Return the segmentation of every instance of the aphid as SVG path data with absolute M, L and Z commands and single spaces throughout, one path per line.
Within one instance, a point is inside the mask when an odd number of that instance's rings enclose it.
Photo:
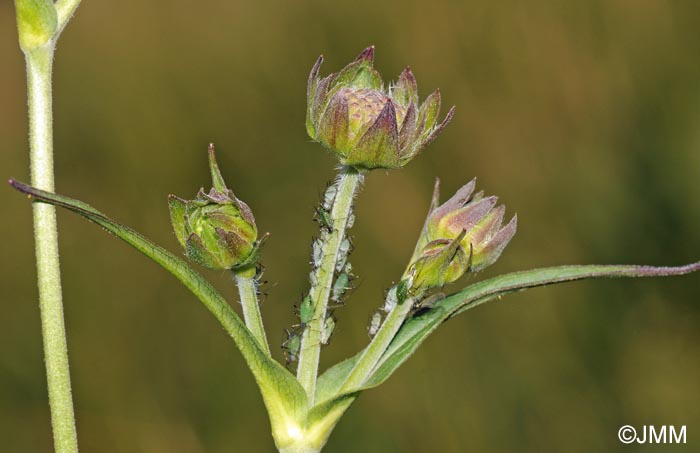
M 316 270 L 315 269 L 311 271 L 309 275 L 309 280 L 312 287 L 314 287 L 318 285 L 318 277 L 316 273 Z
M 332 208 L 335 198 L 337 191 L 337 184 L 330 184 L 327 188 L 324 194 L 324 198 L 322 203 L 322 207 L 326 212 L 330 212 Z
M 391 312 L 395 308 L 398 303 L 397 292 L 397 284 L 388 290 L 385 298 L 385 302 L 382 308 L 383 311 L 387 313 Z
M 286 339 L 283 341 L 282 346 L 286 361 L 286 366 L 297 360 L 301 346 L 301 340 L 300 336 L 298 332 L 293 330 L 289 331 L 285 329 Z
M 257 263 L 255 269 L 255 274 L 254 278 L 258 283 L 262 284 L 266 284 L 268 282 L 266 281 L 262 281 L 262 278 L 264 273 L 266 269 L 265 266 L 260 263 Z
M 315 305 L 310 295 L 305 296 L 302 301 L 298 310 L 298 313 L 302 327 L 305 327 L 313 318 L 315 307 Z
M 339 303 L 347 290 L 350 289 L 350 273 L 346 272 L 341 272 L 336 278 L 335 282 L 334 282 L 331 294 L 331 302 Z
M 376 335 L 381 325 L 382 321 L 382 316 L 380 312 L 376 311 L 372 316 L 370 320 L 370 324 L 369 324 L 367 329 L 369 337 L 372 338 Z
M 312 266 L 316 267 L 320 266 L 323 255 L 323 241 L 319 238 L 313 242 L 312 247 Z
M 445 294 L 441 292 L 438 292 L 422 299 L 413 307 L 413 311 L 412 316 L 417 316 L 426 312 L 433 308 L 437 303 L 445 298 Z
M 330 213 L 321 207 L 317 207 L 314 216 L 314 220 L 318 221 L 322 229 L 332 233 L 333 229 L 332 220 L 330 216 Z
M 321 336 L 320 340 L 323 345 L 327 345 L 328 344 L 336 326 L 336 322 L 335 318 L 331 315 L 326 318 L 323 324 L 321 332 Z
M 336 271 L 341 272 L 347 264 L 347 259 L 350 252 L 352 248 L 352 244 L 349 238 L 345 237 L 341 242 L 339 246 L 339 250 L 336 265 Z
M 411 285 L 412 277 L 409 277 L 409 279 L 405 279 L 400 281 L 396 286 L 396 299 L 399 304 L 403 303 L 406 299 L 408 297 Z
M 348 216 L 347 220 L 346 221 L 346 228 L 349 229 L 353 227 L 355 222 L 355 216 L 354 212 L 351 211 Z

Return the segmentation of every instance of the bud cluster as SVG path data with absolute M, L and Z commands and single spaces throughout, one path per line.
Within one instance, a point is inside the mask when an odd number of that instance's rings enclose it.
M 307 86 L 307 112 L 306 125 L 309 136 L 336 154 L 342 164 L 362 169 L 384 168 L 389 169 L 402 167 L 416 156 L 426 144 L 432 141 L 452 118 L 454 108 L 450 109 L 444 120 L 438 122 L 441 100 L 440 93 L 437 89 L 420 105 L 416 81 L 408 66 L 401 74 L 396 83 L 385 89 L 380 74 L 373 68 L 374 46 L 365 49 L 358 57 L 339 72 L 320 78 L 319 71 L 324 57 L 319 57 L 310 74 Z
M 209 146 L 209 162 L 213 185 L 209 193 L 201 189 L 194 200 L 185 200 L 171 194 L 168 200 L 173 228 L 179 242 L 190 260 L 207 268 L 218 270 L 238 270 L 253 269 L 257 261 L 260 247 L 266 236 L 258 240 L 258 232 L 251 209 L 242 201 L 235 197 L 234 192 L 227 188 L 216 162 L 213 144 Z
M 497 197 L 491 196 L 485 197 L 483 192 L 474 193 L 476 181 L 473 180 L 458 190 L 455 195 L 439 207 L 439 179 L 435 185 L 431 208 L 410 265 L 411 285 L 412 289 L 426 289 L 443 286 L 456 280 L 468 271 L 476 272 L 482 270 L 495 262 L 514 235 L 517 227 L 517 216 L 513 217 L 507 225 L 503 226 L 505 206 L 496 207 Z

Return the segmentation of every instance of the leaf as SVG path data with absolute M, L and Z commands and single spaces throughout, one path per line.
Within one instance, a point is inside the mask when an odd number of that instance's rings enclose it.
M 411 356 L 422 343 L 440 324 L 462 312 L 504 295 L 537 287 L 565 282 L 592 278 L 639 277 L 648 277 L 682 275 L 700 270 L 700 261 L 689 265 L 677 267 L 661 267 L 626 265 L 592 265 L 566 266 L 538 269 L 507 274 L 476 283 L 440 301 L 430 310 L 405 322 L 388 347 L 371 376 L 366 380 L 362 387 L 342 395 L 338 395 L 331 401 L 332 390 L 338 391 L 340 386 L 352 369 L 352 365 L 359 355 L 340 363 L 326 371 L 319 380 L 319 384 L 324 383 L 317 394 L 317 401 L 323 402 L 327 405 L 341 404 L 343 399 L 360 391 L 376 387 L 382 383 L 401 365 Z
M 361 352 L 354 356 L 336 364 L 324 372 L 318 379 L 316 389 L 315 401 L 319 403 L 323 403 L 337 395 L 340 388 L 354 367 L 361 354 Z
M 167 270 L 185 285 L 205 306 L 214 316 L 233 339 L 245 359 L 259 386 L 271 419 L 273 430 L 282 430 L 289 419 L 300 420 L 306 412 L 308 404 L 306 393 L 293 375 L 281 365 L 266 355 L 240 318 L 221 295 L 198 273 L 185 262 L 128 227 L 115 222 L 86 203 L 66 197 L 43 191 L 11 179 L 9 182 L 11 186 L 37 200 L 65 208 L 86 218 L 123 240 Z
M 408 320 L 401 328 L 378 364 L 376 369 L 366 383 L 366 387 L 373 387 L 382 383 L 402 364 L 410 357 L 420 345 L 441 323 L 462 312 L 504 295 L 541 286 L 583 279 L 609 277 L 647 277 L 681 275 L 700 270 L 700 262 L 679 267 L 661 267 L 626 265 L 592 265 L 566 266 L 538 269 L 507 274 L 476 283 L 440 301 L 433 309 L 422 315 Z

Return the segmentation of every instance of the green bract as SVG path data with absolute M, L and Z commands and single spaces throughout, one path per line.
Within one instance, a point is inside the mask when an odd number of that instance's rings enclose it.
M 306 125 L 309 136 L 336 154 L 342 164 L 362 169 L 384 168 L 388 169 L 402 167 L 416 156 L 424 146 L 431 142 L 452 118 L 455 107 L 452 107 L 442 122 L 438 123 L 441 99 L 439 90 L 434 91 L 420 106 L 416 81 L 408 66 L 401 74 L 397 82 L 385 89 L 379 73 L 373 68 L 374 46 L 367 48 L 352 62 L 340 71 L 320 79 L 318 73 L 324 57 L 319 57 L 310 74 L 307 87 L 307 112 Z
M 427 288 L 443 286 L 456 280 L 468 271 L 479 271 L 495 263 L 517 230 L 517 215 L 506 225 L 502 224 L 505 211 L 505 206 L 495 207 L 498 198 L 494 196 L 484 197 L 483 192 L 473 194 L 477 181 L 473 180 L 458 190 L 455 195 L 439 207 L 439 180 L 436 181 L 431 208 L 415 251 L 411 266 L 412 288 Z
M 258 232 L 252 212 L 246 204 L 235 197 L 234 193 L 226 187 L 215 159 L 214 146 L 209 145 L 209 160 L 213 183 L 213 187 L 208 193 L 201 189 L 194 200 L 185 200 L 171 194 L 168 199 L 172 223 L 177 239 L 185 250 L 186 255 L 190 260 L 207 268 L 218 270 L 242 269 L 254 266 L 258 256 L 259 248 L 262 242 L 257 240 Z
M 58 27 L 57 13 L 52 0 L 15 0 L 16 14 L 20 45 L 24 51 L 30 51 L 38 47 L 46 45 L 54 36 Z

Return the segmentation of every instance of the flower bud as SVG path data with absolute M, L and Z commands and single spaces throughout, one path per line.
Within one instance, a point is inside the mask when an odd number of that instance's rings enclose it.
M 410 267 L 413 277 L 412 287 L 425 289 L 442 286 L 458 279 L 467 271 L 477 272 L 489 266 L 495 262 L 514 235 L 517 227 L 517 215 L 506 225 L 502 224 L 505 212 L 505 206 L 496 207 L 497 196 L 484 197 L 483 192 L 473 194 L 476 181 L 474 180 L 459 189 L 455 195 L 439 207 L 439 180 L 436 180 L 432 204 Z
M 192 261 L 205 267 L 217 270 L 240 270 L 252 268 L 257 260 L 260 246 L 265 237 L 258 241 L 256 224 L 251 210 L 245 203 L 235 197 L 234 193 L 226 186 L 215 159 L 214 147 L 212 143 L 209 147 L 209 162 L 213 185 L 208 193 L 201 189 L 194 200 L 185 200 L 173 195 L 168 198 L 172 225 L 178 240 L 185 251 L 186 256 Z
M 319 57 L 310 74 L 307 87 L 307 112 L 306 125 L 309 136 L 336 154 L 342 164 L 362 169 L 384 168 L 388 169 L 402 167 L 416 156 L 424 146 L 431 142 L 452 118 L 454 106 L 441 123 L 437 123 L 441 101 L 439 89 L 432 93 L 421 106 L 418 96 L 416 80 L 408 66 L 401 74 L 397 82 L 385 89 L 379 73 L 373 68 L 374 46 L 367 48 L 352 62 L 340 71 L 322 78 L 318 75 L 323 56 Z

